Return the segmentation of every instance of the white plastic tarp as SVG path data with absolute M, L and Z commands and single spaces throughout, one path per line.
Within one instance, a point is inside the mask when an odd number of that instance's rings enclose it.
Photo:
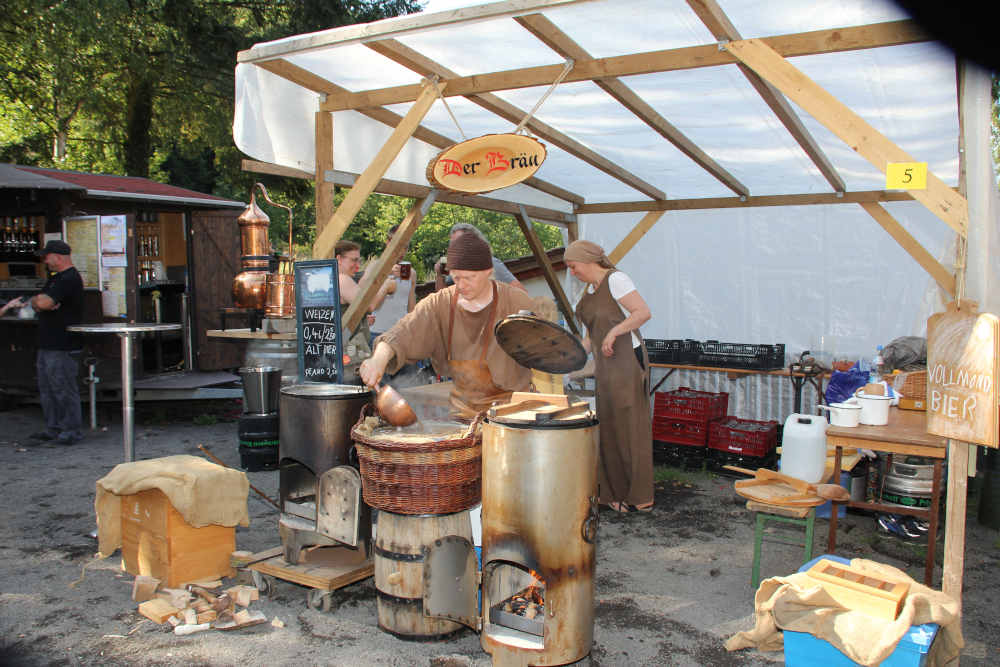
M 922 334 L 927 314 L 922 304 L 932 284 L 926 272 L 857 204 L 667 212 L 620 264 L 652 307 L 653 320 L 642 329 L 646 337 L 713 339 L 732 342 L 785 343 L 789 355 L 808 348 L 822 356 L 872 354 L 876 345 L 901 335 Z M 367 47 L 364 42 L 391 38 L 462 76 L 562 62 L 562 58 L 507 15 L 461 21 L 462 12 L 450 12 L 438 26 L 432 17 L 413 30 L 413 16 L 327 31 L 254 46 L 236 68 L 237 105 L 233 131 L 238 148 L 255 159 L 310 171 L 315 169 L 313 122 L 321 97 L 254 65 L 255 57 L 281 58 L 352 92 L 421 82 L 421 76 Z M 623 77 L 622 81 L 756 195 L 831 193 L 831 186 L 734 64 Z M 958 182 L 958 127 L 954 56 L 935 42 L 789 58 L 790 62 L 949 185 Z M 537 112 L 536 117 L 664 192 L 668 198 L 733 197 L 734 193 L 590 81 L 561 83 Z M 497 5 L 542 14 L 595 58 L 716 43 L 715 39 L 683 0 L 598 0 L 558 3 L 517 0 Z M 744 39 L 906 19 L 898 6 L 886 0 L 719 0 L 719 4 Z M 548 145 L 548 158 L 536 176 L 582 196 L 589 203 L 648 201 L 649 197 L 554 145 Z M 362 173 L 392 129 L 355 111 L 334 112 L 334 165 L 337 170 Z M 885 175 L 793 103 L 796 112 L 851 191 L 885 189 Z M 513 130 L 514 126 L 463 97 L 446 99 L 460 130 L 442 100 L 435 102 L 422 125 L 454 139 Z M 882 204 L 926 248 L 951 269 L 953 231 L 918 202 Z M 579 235 L 612 250 L 644 214 L 581 214 Z M 384 177 L 426 186 L 426 164 L 440 149 L 412 138 Z M 489 194 L 493 197 L 572 213 L 572 204 L 522 185 Z M 491 93 L 527 111 L 546 93 L 547 86 Z M 387 107 L 402 116 L 411 104 Z

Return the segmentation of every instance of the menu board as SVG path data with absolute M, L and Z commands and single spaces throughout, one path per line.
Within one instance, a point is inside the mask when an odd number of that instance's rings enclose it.
M 101 289 L 99 221 L 97 215 L 88 217 L 68 218 L 64 220 L 64 239 L 71 247 L 73 264 L 80 273 L 85 289 Z
M 338 383 L 343 376 L 343 361 L 340 300 L 337 261 L 331 259 L 296 262 L 294 266 L 296 299 L 299 382 Z
M 1000 373 L 1000 351 L 998 347 L 1000 323 L 995 315 L 977 312 L 977 302 L 963 300 L 960 304 L 956 302 L 948 303 L 944 312 L 933 315 L 928 319 L 927 352 L 927 432 L 962 441 L 997 447 L 998 414 L 997 405 L 997 380 Z

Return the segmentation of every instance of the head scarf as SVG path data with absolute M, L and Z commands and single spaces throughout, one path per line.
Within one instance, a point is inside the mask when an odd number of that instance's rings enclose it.
M 584 240 L 578 240 L 571 243 L 567 248 L 564 254 L 564 261 L 573 261 L 587 263 L 596 263 L 605 268 L 614 268 L 614 266 L 604 252 L 603 248 L 595 243 Z
M 447 255 L 447 265 L 449 270 L 467 270 L 471 271 L 492 270 L 493 266 L 491 250 L 488 243 L 474 234 L 463 232 L 450 242 Z

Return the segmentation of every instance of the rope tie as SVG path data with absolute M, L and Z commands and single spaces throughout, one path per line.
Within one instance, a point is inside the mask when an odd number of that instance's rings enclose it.
M 535 105 L 521 121 L 514 131 L 513 134 L 519 134 L 554 90 L 564 79 L 574 67 L 574 59 L 567 59 L 564 64 L 563 70 L 560 74 L 553 82 L 548 89 L 538 101 Z

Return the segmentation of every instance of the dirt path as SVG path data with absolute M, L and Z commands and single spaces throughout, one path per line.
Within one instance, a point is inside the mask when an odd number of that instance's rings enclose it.
M 307 608 L 305 588 L 279 581 L 272 596 L 252 606 L 285 623 L 283 629 L 265 625 L 239 632 L 207 632 L 180 638 L 140 617 L 130 597 L 132 576 L 122 573 L 118 555 L 89 565 L 84 581 L 70 588 L 95 551 L 93 507 L 94 482 L 122 460 L 120 425 L 116 423 L 72 447 L 28 444 L 27 436 L 42 423 L 37 405 L 4 412 L 0 446 L 0 466 L 4 471 L 0 501 L 0 664 L 37 665 L 182 665 L 490 665 L 490 659 L 471 630 L 443 643 L 421 644 L 401 641 L 376 629 L 375 588 L 371 578 L 334 593 L 332 610 L 326 613 Z M 721 642 L 735 631 L 751 628 L 753 592 L 749 584 L 753 542 L 752 518 L 732 491 L 732 480 L 708 474 L 661 469 L 653 513 L 620 515 L 602 510 L 598 550 L 594 644 L 589 665 L 764 665 L 783 662 L 783 653 L 725 652 Z M 136 457 L 147 458 L 183 453 L 201 455 L 196 446 L 203 443 L 228 464 L 239 465 L 232 403 L 140 405 L 135 446 Z M 968 527 L 963 665 L 1000 665 L 997 638 L 1000 628 L 993 606 L 999 594 L 1000 534 L 975 522 L 976 497 L 971 497 Z M 900 567 L 919 580 L 923 572 L 923 548 L 877 534 L 871 516 L 849 515 L 843 522 L 840 555 L 869 557 Z M 237 548 L 255 551 L 278 545 L 277 516 L 272 506 L 250 493 L 251 527 L 237 530 Z M 763 575 L 787 574 L 799 566 L 797 547 L 765 546 Z M 277 472 L 248 473 L 251 483 L 277 498 Z M 826 521 L 817 520 L 816 555 L 825 543 Z

